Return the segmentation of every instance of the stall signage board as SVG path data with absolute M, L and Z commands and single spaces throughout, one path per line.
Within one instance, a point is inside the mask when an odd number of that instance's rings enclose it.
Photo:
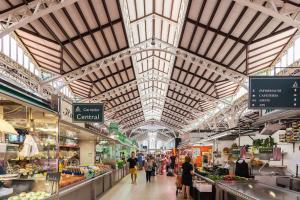
M 111 122 L 109 126 L 109 132 L 114 132 L 116 135 L 118 131 L 119 133 L 119 127 L 118 123 L 114 122 Z
M 264 109 L 268 108 L 285 109 L 300 109 L 300 76 L 289 77 L 285 76 L 276 76 L 272 77 L 268 76 L 257 76 L 249 78 L 249 109 Z
M 73 115 L 73 122 L 88 122 L 103 123 L 104 121 L 104 108 L 103 104 L 97 103 L 73 103 L 72 107 Z

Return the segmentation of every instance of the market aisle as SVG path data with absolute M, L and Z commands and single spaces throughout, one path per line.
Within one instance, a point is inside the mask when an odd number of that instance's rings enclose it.
M 105 194 L 100 200 L 118 200 L 122 199 L 135 200 L 176 200 L 176 194 L 175 177 L 168 177 L 165 175 L 158 175 L 153 179 L 151 183 L 146 183 L 145 178 L 146 180 L 145 173 L 140 171 L 138 174 L 138 184 L 136 185 L 131 184 L 131 179 L 129 175 L 122 180 Z

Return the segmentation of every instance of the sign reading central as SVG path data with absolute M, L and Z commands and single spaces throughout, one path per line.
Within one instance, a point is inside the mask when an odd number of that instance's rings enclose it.
M 103 104 L 99 103 L 73 103 L 72 107 L 73 113 L 73 122 L 88 122 L 103 123 L 104 121 L 104 108 Z
M 300 109 L 300 76 L 290 77 L 285 77 L 281 76 L 269 77 L 255 76 L 257 77 L 250 77 L 249 82 L 249 108 L 254 109 L 264 109 L 268 108 L 287 109 Z

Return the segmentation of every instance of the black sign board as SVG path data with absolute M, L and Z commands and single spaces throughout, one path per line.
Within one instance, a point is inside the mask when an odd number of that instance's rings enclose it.
M 291 77 L 283 76 L 257 76 L 253 77 L 249 77 L 249 109 L 265 109 L 269 108 L 284 109 L 300 109 L 300 76 Z
M 73 103 L 72 107 L 73 115 L 73 122 L 88 122 L 103 123 L 104 121 L 104 108 L 103 104 L 99 103 Z
M 48 172 L 46 178 L 47 181 L 59 182 L 60 180 L 60 176 L 61 176 L 59 172 Z

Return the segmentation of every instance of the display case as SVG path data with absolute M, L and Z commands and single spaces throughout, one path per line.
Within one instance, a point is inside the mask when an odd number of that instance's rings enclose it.
M 106 191 L 114 185 L 113 172 L 111 165 L 102 163 L 105 159 L 109 160 L 113 154 L 112 146 L 109 145 L 114 143 L 113 142 L 100 134 L 77 124 L 72 124 L 62 121 L 60 128 L 61 132 L 60 153 L 64 151 L 66 155 L 71 155 L 59 159 L 64 162 L 60 162 L 61 176 L 59 186 L 59 199 L 66 200 L 73 199 L 71 200 L 90 199 L 97 199 Z M 97 160 L 97 155 L 100 158 Z
M 8 92 L 14 90 L 11 88 L 5 88 L 1 84 L 0 97 L 0 133 L 1 137 L 0 146 L 0 199 L 45 199 L 57 192 L 57 183 L 47 180 L 47 174 L 58 171 L 58 167 L 58 115 L 49 108 L 48 103 L 37 97 L 29 95 L 22 91 Z

